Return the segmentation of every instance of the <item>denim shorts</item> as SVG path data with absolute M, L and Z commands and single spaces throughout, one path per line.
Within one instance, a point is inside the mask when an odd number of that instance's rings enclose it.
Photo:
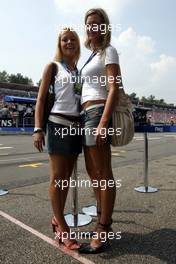
M 77 155 L 81 153 L 82 151 L 82 137 L 79 132 L 75 129 L 71 131 L 70 127 L 49 121 L 48 120 L 47 129 L 47 141 L 48 153 L 51 154 L 66 155 L 64 156 L 71 155 Z
M 96 104 L 98 105 L 93 105 L 83 110 L 80 115 L 81 115 L 81 124 L 83 129 L 82 131 L 82 135 L 83 145 L 90 146 L 95 146 L 96 144 L 96 129 L 98 126 L 104 110 L 104 104 Z M 107 135 L 106 134 L 106 143 L 110 144 L 111 142 L 111 138 Z M 105 138 L 105 130 L 102 131 L 102 136 L 104 136 Z M 107 127 L 107 128 L 110 127 L 111 123 L 111 121 L 110 121 Z

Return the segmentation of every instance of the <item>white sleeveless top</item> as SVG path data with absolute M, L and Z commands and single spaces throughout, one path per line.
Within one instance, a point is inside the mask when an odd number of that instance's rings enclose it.
M 81 74 L 81 78 L 83 81 L 82 93 L 81 100 L 81 104 L 85 103 L 85 102 L 94 100 L 107 99 L 107 91 L 106 84 L 107 86 L 106 77 L 106 65 L 111 64 L 119 64 L 119 57 L 117 51 L 113 46 L 109 45 L 105 50 L 103 53 L 98 52 L 91 60 L 90 62 L 83 67 Z
M 58 67 L 58 74 L 56 75 L 55 86 L 54 84 L 55 96 L 55 101 L 53 106 L 51 110 L 51 113 L 59 113 L 67 115 L 78 116 L 79 116 L 79 103 L 77 98 L 76 97 L 73 89 L 74 85 L 72 81 L 71 80 L 71 73 L 70 73 L 64 68 L 60 62 L 57 62 L 55 61 Z

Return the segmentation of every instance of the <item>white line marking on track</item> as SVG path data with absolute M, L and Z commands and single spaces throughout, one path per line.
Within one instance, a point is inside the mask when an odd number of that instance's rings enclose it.
M 29 161 L 36 160 L 36 157 L 27 157 L 27 158 L 13 159 L 4 160 L 0 160 L 0 162 L 4 162 L 9 161 L 7 162 L 12 161 L 19 161 L 20 163 L 21 160 L 25 160 Z M 44 158 L 47 156 L 40 156 L 40 158 Z
M 75 259 L 84 264 L 95 264 L 95 263 L 86 258 L 81 256 L 81 255 L 76 252 L 75 252 L 72 250 L 66 249 L 64 246 L 60 245 L 54 240 L 50 238 L 36 230 L 26 225 L 20 221 L 14 218 L 2 211 L 0 211 L 0 215 L 8 220 L 26 230 L 34 235 L 38 237 L 52 246 L 57 248 L 65 254 Z
M 116 150 L 113 149 L 112 151 L 111 149 L 111 153 L 126 153 L 128 151 L 124 150 L 118 150 L 120 149 Z
M 161 137 L 149 137 L 148 140 L 156 140 L 161 139 Z M 139 141 L 143 141 L 144 139 L 142 136 L 141 138 L 137 138 L 134 140 Z
M 15 147 L 0 147 L 0 151 L 2 149 L 11 149 Z
M 112 156 L 120 156 L 120 153 L 112 153 Z
M 152 137 L 154 138 L 149 137 L 148 139 L 150 140 L 161 139 L 161 137 Z
M 176 135 L 169 134 L 171 135 L 164 135 L 164 137 L 172 137 L 176 138 Z

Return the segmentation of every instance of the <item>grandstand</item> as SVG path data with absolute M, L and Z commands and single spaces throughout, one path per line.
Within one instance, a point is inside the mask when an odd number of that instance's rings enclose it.
M 168 110 L 170 109 L 166 109 L 164 110 L 158 109 L 157 111 L 155 110 L 149 111 L 147 114 L 147 118 L 150 119 L 151 119 L 151 123 L 157 124 L 156 123 L 166 124 L 170 124 L 172 120 L 175 124 L 176 122 L 176 109 L 175 112 L 173 111 Z
M 144 105 L 151 108 L 151 109 L 147 114 L 147 118 L 151 120 L 151 123 L 156 124 L 156 123 L 159 124 L 159 123 L 164 124 L 170 124 L 172 120 L 175 124 L 176 122 L 176 107 L 173 105 L 158 105 L 150 104 L 146 104 Z
M 136 101 L 132 102 L 136 108 L 145 107 L 149 109 L 147 113 L 147 121 L 148 119 L 151 124 L 171 124 L 171 122 L 175 124 L 176 124 L 176 106 L 164 104 L 165 105 L 156 105 L 148 103 L 144 103 L 136 105 Z M 4 105 L 4 101 L 3 99 L 5 95 L 10 95 L 15 96 L 35 98 L 37 97 L 38 89 L 38 87 L 36 86 L 12 83 L 4 83 L 0 82 L 0 107 L 1 109 Z
M 2 99 L 4 96 L 5 95 L 23 96 L 28 97 L 36 97 L 38 92 L 38 87 L 36 86 L 27 85 L 23 84 L 9 83 L 4 83 L 0 82 L 0 98 Z
M 32 126 L 34 122 L 34 115 L 35 107 L 31 104 L 30 100 L 26 100 L 27 98 L 31 99 L 32 98 L 36 98 L 37 96 L 38 91 L 38 87 L 34 86 L 12 83 L 4 83 L 0 82 L 0 118 L 1 126 L 6 123 L 4 122 L 7 121 L 9 122 L 6 124 L 10 124 L 13 126 L 17 127 Z M 23 102 L 17 102 L 19 101 L 13 102 L 8 102 L 4 99 L 9 96 L 17 96 L 23 98 L 24 98 Z

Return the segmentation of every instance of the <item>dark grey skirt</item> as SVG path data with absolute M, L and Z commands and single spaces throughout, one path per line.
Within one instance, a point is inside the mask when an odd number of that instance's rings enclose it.
M 77 128 L 74 129 L 60 124 L 49 121 L 48 120 L 47 129 L 47 143 L 48 153 L 51 154 L 66 155 L 64 156 L 71 155 L 77 155 L 81 153 L 82 151 L 82 137 L 79 132 L 79 129 Z

